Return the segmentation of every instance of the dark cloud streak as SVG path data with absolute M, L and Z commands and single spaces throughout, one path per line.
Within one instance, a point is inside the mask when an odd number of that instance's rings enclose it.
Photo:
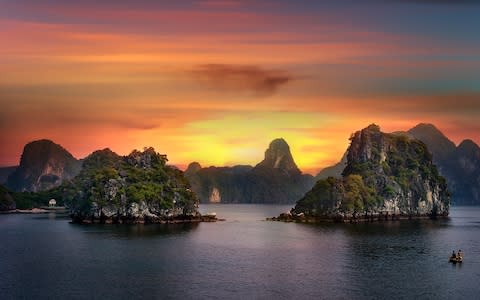
M 246 92 L 258 96 L 269 96 L 275 93 L 280 87 L 285 85 L 294 79 L 292 75 L 286 71 L 280 70 L 273 70 L 265 69 L 259 66 L 253 65 L 207 64 L 206 64 L 197 67 L 191 72 L 196 80 L 211 88 L 222 90 L 238 92 Z

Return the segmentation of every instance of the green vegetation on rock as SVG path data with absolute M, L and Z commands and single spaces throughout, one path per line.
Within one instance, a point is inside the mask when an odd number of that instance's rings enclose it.
M 404 135 L 399 135 L 382 133 L 377 125 L 372 125 L 352 135 L 351 142 L 347 155 L 347 163 L 340 179 L 331 177 L 318 181 L 310 192 L 297 202 L 294 213 L 302 213 L 312 216 L 330 216 L 334 215 L 353 216 L 359 214 L 384 213 L 410 215 L 448 214 L 450 198 L 445 179 L 441 177 L 432 161 L 432 157 L 426 146 L 420 141 Z
M 431 153 L 433 162 L 436 166 L 439 173 L 447 180 L 449 190 L 451 193 L 452 204 L 459 205 L 480 205 L 480 148 L 476 143 L 471 140 L 464 140 L 457 146 L 432 124 L 421 123 L 406 132 L 397 132 L 392 135 L 412 137 L 421 141 L 427 146 L 429 153 Z M 316 179 L 324 179 L 330 176 L 337 178 L 341 178 L 342 172 L 346 166 L 347 162 L 346 153 L 341 161 L 335 165 L 324 169 L 316 176 Z M 382 165 L 386 173 L 390 173 L 390 167 L 385 161 Z M 420 165 L 424 174 L 429 174 L 428 166 L 424 166 Z M 414 168 L 416 162 L 412 161 Z
M 136 150 L 124 157 L 118 155 L 108 149 L 97 151 L 85 159 L 82 170 L 79 175 L 70 182 L 62 187 L 66 204 L 70 207 L 72 216 L 76 221 L 93 220 L 98 219 L 102 220 L 109 219 L 120 222 L 131 222 L 140 221 L 153 222 L 169 217 L 190 216 L 196 216 L 198 203 L 196 196 L 190 191 L 188 183 L 180 170 L 166 165 L 167 157 L 158 153 L 152 148 L 148 148 L 141 152 Z
M 0 211 L 5 211 L 12 210 L 16 208 L 16 205 L 11 192 L 4 186 L 2 185 L 0 185 Z

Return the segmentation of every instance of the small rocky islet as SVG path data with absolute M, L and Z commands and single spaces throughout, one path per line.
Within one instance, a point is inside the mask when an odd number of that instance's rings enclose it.
M 97 151 L 93 153 L 84 160 L 81 172 L 69 183 L 62 187 L 65 203 L 69 208 L 73 223 L 176 223 L 210 221 L 217 221 L 216 217 L 210 216 L 202 216 L 198 211 L 198 200 L 196 196 L 190 189 L 190 185 L 183 175 L 183 172 L 174 167 L 166 165 L 167 157 L 158 153 L 152 148 L 147 148 L 142 151 L 135 150 L 126 156 L 120 156 L 108 149 Z
M 419 140 L 404 134 L 390 134 L 381 132 L 379 126 L 373 124 L 355 133 L 350 138 L 351 142 L 346 155 L 347 160 L 341 178 L 330 177 L 317 181 L 314 187 L 299 200 L 291 211 L 267 220 L 293 222 L 362 222 L 409 219 L 448 217 L 450 202 L 450 196 L 445 178 L 440 175 L 432 160 L 432 156 L 424 143 Z

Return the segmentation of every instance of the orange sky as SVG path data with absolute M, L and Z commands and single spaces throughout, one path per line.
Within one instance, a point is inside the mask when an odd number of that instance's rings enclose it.
M 257 164 L 263 157 L 264 151 L 272 139 L 283 136 L 290 145 L 296 162 L 303 171 L 314 174 L 320 169 L 338 161 L 345 150 L 351 133 L 372 123 L 377 123 L 386 131 L 406 130 L 420 122 L 433 123 L 457 143 L 466 137 L 479 142 L 480 84 L 480 45 L 474 19 L 476 8 L 454 7 L 460 21 L 444 30 L 444 14 L 453 7 L 420 5 L 430 12 L 429 16 L 409 13 L 410 23 L 403 22 L 403 15 L 411 11 L 411 7 L 400 5 L 394 7 L 378 5 L 355 10 L 339 5 L 300 4 L 294 7 L 287 1 L 264 2 L 242 1 L 186 1 L 180 5 L 159 1 L 120 1 L 98 4 L 93 1 L 78 2 L 76 1 L 0 1 L 0 99 L 0 166 L 17 164 L 24 144 L 35 139 L 48 138 L 62 145 L 80 159 L 97 149 L 107 147 L 121 154 L 150 145 L 168 156 L 171 163 L 183 166 L 194 160 L 207 165 Z M 390 18 L 371 18 L 372 9 Z M 416 23 L 429 26 L 409 28 Z

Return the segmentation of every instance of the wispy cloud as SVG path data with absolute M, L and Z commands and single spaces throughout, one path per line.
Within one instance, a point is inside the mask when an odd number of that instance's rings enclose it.
M 242 1 L 234 0 L 201 0 L 203 1 L 198 1 L 197 4 L 202 7 L 208 8 L 227 9 L 237 8 L 242 6 L 243 2 Z
M 246 92 L 258 96 L 268 96 L 274 94 L 281 86 L 285 85 L 294 79 L 293 75 L 286 71 L 280 70 L 266 69 L 256 65 L 240 65 L 218 64 L 206 64 L 196 67 L 192 72 L 193 76 L 200 82 L 206 85 L 210 88 L 238 92 Z

